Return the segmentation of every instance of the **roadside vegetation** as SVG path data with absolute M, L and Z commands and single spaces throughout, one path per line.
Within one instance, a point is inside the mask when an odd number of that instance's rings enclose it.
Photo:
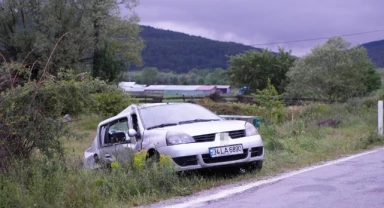
M 175 173 L 170 158 L 163 157 L 159 163 L 150 163 L 145 160 L 145 151 L 134 154 L 129 161 L 112 165 L 112 169 L 84 170 L 81 167 L 82 152 L 92 143 L 97 125 L 105 116 L 94 113 L 81 114 L 66 125 L 76 137 L 62 137 L 57 138 L 63 145 L 63 158 L 58 154 L 44 156 L 37 151 L 26 160 L 15 160 L 6 171 L 0 174 L 1 189 L 0 193 L 1 207 L 123 207 L 140 205 L 155 202 L 177 196 L 184 196 L 205 189 L 244 180 L 252 180 L 313 164 L 321 161 L 333 159 L 384 144 L 383 138 L 377 136 L 376 130 L 377 114 L 376 104 L 378 99 L 384 99 L 384 94 L 383 90 L 364 98 L 353 98 L 344 103 L 326 104 L 313 104 L 305 106 L 285 107 L 278 109 L 282 117 L 266 120 L 259 129 L 265 143 L 265 162 L 262 170 L 242 173 L 236 168 L 229 168 L 222 171 L 183 173 L 179 174 Z M 264 112 L 265 106 L 234 104 L 219 104 L 231 108 L 235 108 L 238 114 L 251 115 Z M 221 111 L 213 101 L 206 99 L 201 104 L 220 114 L 227 111 Z

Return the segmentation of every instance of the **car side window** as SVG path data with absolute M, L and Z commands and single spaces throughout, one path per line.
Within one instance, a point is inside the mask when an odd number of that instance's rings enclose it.
M 103 145 L 112 145 L 116 143 L 119 143 L 127 141 L 130 138 L 127 136 L 128 128 L 129 130 L 128 123 L 128 119 L 126 118 L 123 118 L 113 121 L 107 125 L 106 126 L 105 130 L 104 137 Z

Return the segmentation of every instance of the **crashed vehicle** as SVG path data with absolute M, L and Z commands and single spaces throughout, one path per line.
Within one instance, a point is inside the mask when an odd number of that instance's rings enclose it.
M 211 111 L 199 105 L 190 103 L 154 103 L 150 104 L 131 105 L 117 115 L 99 123 L 96 136 L 91 146 L 84 153 L 83 164 L 84 168 L 91 169 L 101 167 L 101 161 L 114 162 L 118 156 L 124 160 L 124 152 L 137 152 L 141 150 L 147 150 L 149 158 L 157 158 L 162 154 L 172 157 L 174 163 L 179 171 L 235 165 L 259 170 L 262 166 L 264 155 L 263 141 L 256 127 L 249 122 L 237 120 L 225 120 Z

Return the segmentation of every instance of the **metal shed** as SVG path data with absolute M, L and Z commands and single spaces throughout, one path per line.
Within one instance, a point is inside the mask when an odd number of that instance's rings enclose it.
M 218 92 L 222 93 L 223 94 L 229 94 L 230 92 L 230 85 L 217 85 L 216 87 Z

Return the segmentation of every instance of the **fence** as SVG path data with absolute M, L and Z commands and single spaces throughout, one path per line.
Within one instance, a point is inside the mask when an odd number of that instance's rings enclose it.
M 233 96 L 222 95 L 218 96 L 185 96 L 187 95 L 165 97 L 162 95 L 147 95 L 130 95 L 137 99 L 141 103 L 150 103 L 173 102 L 196 102 L 207 97 L 217 102 L 234 102 L 252 104 L 258 104 L 257 99 L 253 96 L 247 96 L 243 95 Z M 331 103 L 332 101 L 325 99 L 308 98 L 296 97 L 280 97 L 280 100 L 287 105 L 301 105 L 310 102 Z

